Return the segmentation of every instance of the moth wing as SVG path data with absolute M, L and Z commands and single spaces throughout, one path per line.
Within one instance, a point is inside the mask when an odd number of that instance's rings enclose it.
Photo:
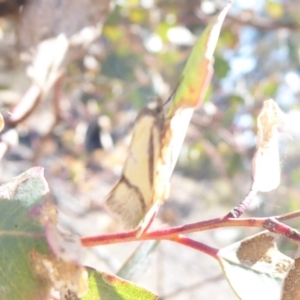
M 155 115 L 151 114 L 142 114 L 134 128 L 132 140 L 130 145 L 129 152 L 123 171 L 123 175 L 129 180 L 132 185 L 138 187 L 142 194 L 146 209 L 150 207 L 152 203 L 153 191 L 153 180 L 155 167 L 158 159 L 160 145 L 159 136 L 159 131 L 157 127 Z
M 129 149 L 129 153 L 125 162 L 121 178 L 106 200 L 106 207 L 119 218 L 121 222 L 127 228 L 134 228 L 138 226 L 152 206 L 153 202 L 153 185 L 156 167 L 160 151 L 160 125 L 157 119 L 157 115 L 154 110 L 146 108 L 138 116 L 134 126 L 132 138 Z
M 137 189 L 133 187 L 128 185 L 125 181 L 121 179 L 114 188 L 108 196 L 106 200 L 105 205 L 108 209 L 110 211 L 119 219 L 126 229 L 130 229 L 135 228 L 139 224 L 144 213 L 144 209 L 143 207 L 141 195 Z

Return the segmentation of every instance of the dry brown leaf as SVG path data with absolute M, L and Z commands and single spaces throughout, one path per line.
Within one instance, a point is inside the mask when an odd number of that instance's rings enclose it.
M 300 252 L 298 247 L 298 253 L 297 251 L 296 257 L 293 264 L 291 266 L 284 280 L 282 290 L 281 300 L 293 300 L 300 299 Z
M 290 265 L 291 265 L 291 261 L 287 260 L 285 255 L 278 251 L 276 244 L 276 240 L 278 237 L 275 233 L 266 232 L 265 233 L 261 233 L 243 241 L 238 249 L 236 254 L 239 261 L 249 267 L 252 266 L 255 270 L 255 264 L 260 264 L 268 265 L 273 268 L 274 275 L 279 275 L 283 276 L 287 271 Z

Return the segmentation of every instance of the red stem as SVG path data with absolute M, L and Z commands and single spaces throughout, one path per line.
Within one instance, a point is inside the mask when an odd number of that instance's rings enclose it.
M 300 241 L 300 235 L 298 231 L 278 221 L 295 218 L 300 216 L 300 211 L 290 213 L 276 217 L 266 218 L 245 218 L 241 219 L 229 218 L 220 218 L 174 227 L 164 229 L 152 230 L 144 233 L 139 237 L 136 236 L 137 230 L 125 232 L 109 234 L 103 234 L 98 236 L 84 237 L 81 238 L 82 245 L 85 247 L 91 247 L 101 245 L 111 244 L 123 242 L 128 242 L 142 240 L 176 240 L 180 234 L 184 234 L 224 227 L 251 227 L 264 228 L 285 236 L 296 241 Z
M 217 259 L 217 254 L 219 250 L 215 248 L 209 246 L 202 243 L 189 238 L 183 235 L 179 235 L 169 240 L 176 242 L 189 247 L 195 249 L 204 253 L 216 259 Z
M 224 217 L 227 218 L 239 218 L 247 209 L 252 202 L 255 197 L 257 193 L 257 190 L 253 188 L 253 183 L 252 186 L 250 190 L 243 200 L 232 210 Z

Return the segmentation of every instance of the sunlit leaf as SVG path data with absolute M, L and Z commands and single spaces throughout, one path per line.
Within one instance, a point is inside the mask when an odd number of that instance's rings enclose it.
M 98 272 L 92 269 L 89 269 L 89 293 L 80 299 L 85 300 L 106 300 L 110 299 L 135 300 L 156 300 L 158 296 L 146 290 L 116 276 L 112 275 L 102 272 Z
M 168 186 L 170 178 L 178 158 L 186 132 L 195 108 L 202 103 L 204 97 L 212 76 L 213 68 L 213 55 L 219 35 L 223 21 L 232 3 L 228 3 L 225 7 L 217 16 L 213 18 L 196 43 L 191 53 L 183 71 L 179 85 L 168 112 L 164 128 L 164 134 L 162 140 L 163 150 L 158 162 L 157 174 L 155 184 L 163 187 Z M 157 190 L 163 190 L 162 188 Z
M 263 232 L 231 245 L 220 250 L 218 254 L 220 264 L 225 275 L 230 285 L 239 298 L 245 300 L 251 300 L 255 299 L 259 300 L 272 299 L 279 299 L 281 285 L 284 277 L 292 262 L 292 259 L 286 256 L 277 249 L 275 241 L 278 235 L 268 232 Z
M 222 24 L 227 13 L 231 6 L 229 2 L 218 15 L 212 19 L 196 43 L 182 73 L 182 81 L 177 91 L 171 108 L 168 115 L 173 115 L 179 106 L 181 108 L 190 107 L 194 108 L 198 105 L 200 105 L 204 97 L 213 72 L 213 55 L 219 36 Z
M 213 55 L 223 22 L 226 15 L 231 6 L 231 2 L 230 1 L 218 15 L 213 18 L 196 43 L 182 73 L 180 84 L 168 113 L 169 118 L 169 124 L 166 125 L 166 131 L 169 130 L 171 135 L 169 149 L 172 153 L 168 153 L 169 163 L 171 166 L 169 176 L 170 176 L 174 168 L 190 121 L 195 108 L 201 104 L 204 98 L 212 76 L 213 70 Z

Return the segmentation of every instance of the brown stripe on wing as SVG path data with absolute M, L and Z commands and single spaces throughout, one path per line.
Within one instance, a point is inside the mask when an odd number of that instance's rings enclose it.
M 121 179 L 119 180 L 126 184 L 129 188 L 133 189 L 138 197 L 137 197 L 141 206 L 142 210 L 146 213 L 147 209 L 145 201 L 143 196 L 139 188 L 131 184 L 129 180 L 124 176 L 126 175 L 122 175 Z
M 149 156 L 148 160 L 149 160 L 148 170 L 148 174 L 151 187 L 153 187 L 154 181 L 154 157 L 155 153 L 154 144 L 154 133 L 153 131 L 155 126 L 153 126 L 151 130 L 151 133 L 148 148 L 148 152 Z
M 140 191 L 136 186 L 132 185 L 126 177 L 122 176 L 119 181 L 106 198 L 105 205 L 109 211 L 117 217 L 126 229 L 132 229 L 138 226 L 138 225 L 145 215 L 146 211 L 150 207 L 146 207 L 145 202 L 142 195 Z

